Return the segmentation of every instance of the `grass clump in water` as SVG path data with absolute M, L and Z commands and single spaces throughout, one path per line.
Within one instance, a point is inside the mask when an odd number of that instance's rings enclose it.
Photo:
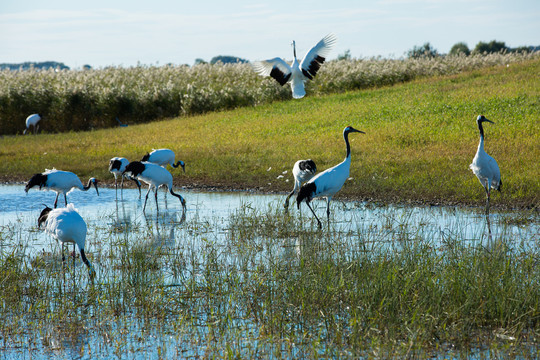
M 86 283 L 84 269 L 77 269 L 65 279 L 49 264 L 32 267 L 38 257 L 25 263 L 26 246 L 16 246 L 12 252 L 0 251 L 0 277 L 11 279 L 10 284 L 1 282 L 0 303 L 6 325 L 0 331 L 5 350 L 13 352 L 13 344 L 22 343 L 47 328 L 43 344 L 35 344 L 36 352 L 45 353 L 59 337 L 71 340 L 60 346 L 90 350 L 93 356 L 114 353 L 118 356 L 130 356 L 140 349 L 149 356 L 269 357 L 317 357 L 408 356 L 429 357 L 451 354 L 482 356 L 484 349 L 505 356 L 535 357 L 540 339 L 540 274 L 537 268 L 539 247 L 523 246 L 512 231 L 500 231 L 489 243 L 480 241 L 485 235 L 478 232 L 471 241 L 460 226 L 454 225 L 442 233 L 426 231 L 422 224 L 413 226 L 409 213 L 397 218 L 391 215 L 383 227 L 363 222 L 361 207 L 347 210 L 353 223 L 334 221 L 322 232 L 309 216 L 284 215 L 280 204 L 261 209 L 245 204 L 223 221 L 209 222 L 195 216 L 182 225 L 172 224 L 175 229 L 175 242 L 158 242 L 150 231 L 131 231 L 134 227 L 102 237 L 111 247 L 87 251 L 99 272 L 95 285 Z

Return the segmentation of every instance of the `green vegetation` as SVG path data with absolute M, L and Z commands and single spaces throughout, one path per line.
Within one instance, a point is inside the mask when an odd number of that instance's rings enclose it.
M 256 75 L 249 64 L 227 64 L 220 63 L 192 66 L 178 66 L 92 69 L 81 71 L 37 71 L 0 71 L 0 135 L 23 133 L 24 120 L 29 114 L 40 113 L 45 119 L 39 127 L 47 133 L 97 129 L 117 126 L 116 118 L 130 125 L 171 117 L 191 115 L 269 103 L 292 98 L 289 86 L 280 87 L 272 78 L 264 78 Z M 310 96 L 317 96 L 391 85 L 426 77 L 442 75 L 450 75 L 491 66 L 512 64 L 538 58 L 538 54 L 496 54 L 474 56 L 425 57 L 393 60 L 387 59 L 352 59 L 346 56 L 341 60 L 328 62 L 321 69 L 314 81 L 308 83 L 307 91 Z
M 414 46 L 413 49 L 409 50 L 407 53 L 407 57 L 412 58 L 433 58 L 439 56 L 439 54 L 437 50 L 428 42 L 421 46 Z
M 479 136 L 475 120 L 478 114 L 483 114 L 496 123 L 485 127 L 486 149 L 498 162 L 502 172 L 503 191 L 492 196 L 493 207 L 537 207 L 540 194 L 538 175 L 540 171 L 540 82 L 536 81 L 540 68 L 540 60 L 534 60 L 523 63 L 492 67 L 457 75 L 433 77 L 395 86 L 319 97 L 310 96 L 298 101 L 284 101 L 260 106 L 179 118 L 124 128 L 105 129 L 86 132 L 2 137 L 0 151 L 0 173 L 5 181 L 27 181 L 32 174 L 54 167 L 75 172 L 84 180 L 91 176 L 112 183 L 113 177 L 107 172 L 108 160 L 115 155 L 138 161 L 149 149 L 165 147 L 173 149 L 179 159 L 186 161 L 186 174 L 173 171 L 176 184 L 191 187 L 252 188 L 264 191 L 290 191 L 292 184 L 291 168 L 297 159 L 313 158 L 321 171 L 340 162 L 345 154 L 342 129 L 350 124 L 367 133 L 351 135 L 352 153 L 351 179 L 338 195 L 361 199 L 370 199 L 391 202 L 454 203 L 484 205 L 484 191 L 468 167 L 476 151 Z M 350 77 L 350 72 L 339 73 L 330 63 L 327 68 L 334 72 L 336 82 L 341 83 L 372 80 L 367 76 Z M 278 178 L 284 171 L 288 171 L 283 178 Z
M 358 224 L 359 228 L 318 230 L 315 223 L 296 216 L 284 216 L 281 204 L 267 209 L 254 209 L 247 204 L 222 221 L 208 221 L 193 215 L 182 225 L 172 224 L 176 231 L 174 243 L 163 243 L 154 237 L 155 230 L 131 221 L 129 228 L 117 228 L 115 221 L 117 214 L 103 214 L 103 222 L 91 224 L 90 233 L 95 234 L 87 252 L 99 273 L 94 284 L 87 284 L 87 271 L 77 258 L 75 267 L 70 260 L 62 271 L 58 247 L 51 242 L 51 251 L 26 254 L 36 239 L 34 234 L 27 237 L 18 224 L 0 230 L 0 239 L 13 246 L 0 248 L 0 297 L 2 320 L 0 349 L 6 354 L 30 352 L 35 357 L 75 353 L 84 358 L 115 355 L 119 357 L 144 357 L 311 358 L 326 357 L 357 358 L 361 356 L 419 358 L 494 355 L 504 358 L 537 358 L 540 340 L 539 246 L 503 225 L 514 220 L 500 213 L 501 230 L 489 243 L 481 230 L 468 235 L 459 219 L 444 229 L 444 234 L 433 233 L 424 226 L 411 226 L 407 217 L 397 218 L 387 214 L 386 226 L 372 227 L 353 215 L 350 224 Z M 522 218 L 538 219 L 533 212 L 524 212 Z
M 461 55 L 461 54 L 466 56 L 470 55 L 470 49 L 469 49 L 467 44 L 463 42 L 459 42 L 452 46 L 452 47 L 449 52 L 449 55 L 453 56 L 457 56 Z

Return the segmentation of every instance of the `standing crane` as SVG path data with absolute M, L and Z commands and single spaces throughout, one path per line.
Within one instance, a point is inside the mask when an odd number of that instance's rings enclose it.
M 46 172 L 34 174 L 25 187 L 26 194 L 33 186 L 39 186 L 39 190 L 45 189 L 54 191 L 57 193 L 54 204 L 55 209 L 57 205 L 59 194 L 63 194 L 65 199 L 65 204 L 67 207 L 67 198 L 66 194 L 70 192 L 74 189 L 78 189 L 82 191 L 88 191 L 92 185 L 95 187 L 98 197 L 100 195 L 97 186 L 98 180 L 92 177 L 88 181 L 87 186 L 83 185 L 77 175 L 71 172 L 53 169 L 46 169 Z
M 39 122 L 42 118 L 40 114 L 36 113 L 37 114 L 32 114 L 27 117 L 25 123 L 26 124 L 26 128 L 23 132 L 23 134 L 25 134 L 30 130 L 30 126 L 33 126 L 33 130 L 34 134 L 36 134 L 39 128 Z
M 170 172 L 163 167 L 153 163 L 147 162 L 134 161 L 128 164 L 122 174 L 127 174 L 135 178 L 148 184 L 149 186 L 145 199 L 143 210 L 144 213 L 150 191 L 153 187 L 155 190 L 155 197 L 157 210 L 159 211 L 157 196 L 157 189 L 161 186 L 166 186 L 171 194 L 179 199 L 182 205 L 184 213 L 185 213 L 186 202 L 181 195 L 175 193 L 172 188 L 173 184 L 173 178 Z
M 484 147 L 484 140 L 485 140 L 483 127 L 482 123 L 486 122 L 493 123 L 493 121 L 489 120 L 483 115 L 479 115 L 476 120 L 480 134 L 480 140 L 476 154 L 472 162 L 469 166 L 484 188 L 486 192 L 486 196 L 487 200 L 486 205 L 486 214 L 489 214 L 490 200 L 490 195 L 491 189 L 497 189 L 500 193 L 502 184 L 500 170 L 496 160 L 485 152 Z
M 141 184 L 137 179 L 129 177 L 122 175 L 122 174 L 126 167 L 129 163 L 128 159 L 121 157 L 115 157 L 110 159 L 109 167 L 109 171 L 114 175 L 115 179 L 115 184 L 116 196 L 117 194 L 117 176 L 121 176 L 121 193 L 123 196 L 123 186 L 124 178 L 126 177 L 131 180 L 134 181 L 138 188 L 139 192 L 139 199 L 141 196 Z
M 337 41 L 337 37 L 333 34 L 328 34 L 307 52 L 300 63 L 296 56 L 296 48 L 295 41 L 292 42 L 293 50 L 293 61 L 290 66 L 284 59 L 278 57 L 267 60 L 255 62 L 253 65 L 254 70 L 260 75 L 265 76 L 270 76 L 276 80 L 282 86 L 290 82 L 293 98 L 298 99 L 304 97 L 306 94 L 304 86 L 305 82 L 314 78 L 333 47 Z
M 295 182 L 293 190 L 289 193 L 287 197 L 284 205 L 285 209 L 288 209 L 290 197 L 297 193 L 303 183 L 311 179 L 315 174 L 317 170 L 315 162 L 310 159 L 305 160 L 299 160 L 294 164 L 293 169 L 293 174 Z
M 61 242 L 62 252 L 62 262 L 64 263 L 65 259 L 63 245 L 68 243 L 72 243 L 78 247 L 80 252 L 81 258 L 83 262 L 88 268 L 90 278 L 92 282 L 96 275 L 94 268 L 86 256 L 84 250 L 87 231 L 87 225 L 83 219 L 72 204 L 68 204 L 67 207 L 54 210 L 46 206 L 38 218 L 38 228 L 45 222 L 45 231 Z
M 330 202 L 332 198 L 342 187 L 349 176 L 351 160 L 351 151 L 348 137 L 349 133 L 357 132 L 359 133 L 366 134 L 363 131 L 357 130 L 350 126 L 347 126 L 343 131 L 343 135 L 346 145 L 346 158 L 340 163 L 318 174 L 312 178 L 301 187 L 296 199 L 298 209 L 300 209 L 300 205 L 302 201 L 305 201 L 307 205 L 317 220 L 320 229 L 322 228 L 322 224 L 312 208 L 310 203 L 313 198 L 321 197 L 325 197 L 327 202 L 327 218 L 329 224 L 330 208 Z

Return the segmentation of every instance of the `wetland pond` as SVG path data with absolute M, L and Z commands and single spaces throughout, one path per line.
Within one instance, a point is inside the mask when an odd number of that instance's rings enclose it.
M 100 188 L 98 197 L 93 189 L 86 192 L 74 190 L 68 196 L 88 225 L 85 251 L 98 273 L 92 284 L 79 256 L 62 264 L 59 244 L 36 225 L 43 205 L 53 206 L 55 192 L 31 190 L 26 195 L 23 185 L 1 185 L 0 190 L 0 251 L 4 277 L 11 287 L 4 286 L 1 300 L 3 326 L 0 335 L 2 358 L 115 358 L 286 357 L 352 357 L 368 355 L 382 344 L 366 343 L 367 332 L 358 343 L 343 340 L 355 334 L 348 303 L 335 306 L 330 322 L 322 310 L 312 312 L 295 302 L 294 295 L 280 293 L 280 288 L 299 280 L 279 278 L 305 269 L 307 259 L 331 260 L 332 264 L 345 264 L 342 273 L 358 262 L 373 261 L 371 256 L 399 252 L 445 252 L 458 246 L 488 249 L 495 243 L 504 243 L 506 251 L 513 254 L 538 254 L 539 236 L 538 213 L 532 212 L 493 211 L 488 219 L 481 208 L 383 205 L 335 200 L 331 202 L 331 224 L 326 223 L 326 201 L 313 201 L 314 208 L 324 225 L 321 232 L 305 204 L 299 212 L 292 197 L 288 215 L 283 210 L 284 195 L 257 194 L 246 192 L 204 192 L 176 189 L 187 201 L 187 210 L 183 219 L 180 201 L 162 190 L 158 191 L 159 213 L 152 193 L 143 214 L 145 188 L 140 199 L 137 189 Z M 457 350 L 446 342 L 434 353 L 418 345 L 422 355 L 443 357 Z M 490 356 L 490 346 L 483 348 L 481 342 L 465 352 L 469 356 Z M 410 344 L 410 339 L 399 337 L 394 343 Z M 387 355 L 401 352 L 392 346 Z M 534 351 L 525 341 L 525 352 Z M 65 206 L 61 195 L 57 204 Z

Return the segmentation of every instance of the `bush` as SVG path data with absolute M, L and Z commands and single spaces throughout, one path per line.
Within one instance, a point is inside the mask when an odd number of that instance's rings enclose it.
M 462 42 L 459 42 L 452 46 L 452 48 L 450 50 L 449 55 L 454 56 L 460 55 L 464 55 L 469 56 L 471 52 L 466 43 Z

